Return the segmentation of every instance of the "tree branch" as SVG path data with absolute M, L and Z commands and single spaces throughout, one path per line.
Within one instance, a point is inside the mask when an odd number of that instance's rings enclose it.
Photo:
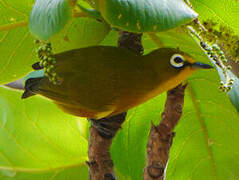
M 163 180 L 165 175 L 166 168 L 169 156 L 169 152 L 172 144 L 175 133 L 173 131 L 181 117 L 184 101 L 184 94 L 186 86 L 181 84 L 173 89 L 167 92 L 167 98 L 164 111 L 162 114 L 162 119 L 159 125 L 157 126 L 152 125 L 147 146 L 146 166 L 144 170 L 144 180 Z
M 110 155 L 110 149 L 112 142 L 113 138 L 125 120 L 126 112 L 112 117 L 109 117 L 97 120 L 92 120 L 92 124 L 90 130 L 89 148 L 88 150 L 89 162 L 87 162 L 90 169 L 90 180 L 116 180 L 114 173 L 113 166 L 113 162 Z M 141 42 L 141 38 L 142 34 L 137 34 L 121 31 L 119 32 L 118 47 L 123 48 L 127 48 L 134 52 L 138 54 L 143 54 L 143 48 Z
M 118 47 L 122 48 L 126 48 L 138 54 L 142 55 L 144 50 L 142 44 L 141 40 L 142 38 L 142 34 L 130 33 L 131 32 L 121 31 L 119 32 Z
M 126 113 L 122 113 L 115 116 L 109 118 L 105 118 L 93 121 L 92 125 L 90 129 L 89 149 L 88 150 L 89 162 L 87 162 L 88 165 L 90 169 L 90 180 L 114 180 L 116 179 L 114 173 L 113 166 L 113 162 L 111 158 L 110 152 L 110 148 L 112 143 L 113 138 L 117 132 L 120 128 L 122 123 L 124 122 L 126 115 Z M 104 132 L 100 131 L 99 130 L 100 126 L 106 128 L 112 133 L 111 136 L 105 136 Z

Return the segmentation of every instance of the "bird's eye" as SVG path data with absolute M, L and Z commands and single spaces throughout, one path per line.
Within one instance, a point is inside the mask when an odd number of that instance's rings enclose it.
M 173 67 L 178 68 L 180 68 L 184 66 L 184 62 L 185 62 L 184 58 L 179 54 L 174 54 L 170 59 L 170 63 Z

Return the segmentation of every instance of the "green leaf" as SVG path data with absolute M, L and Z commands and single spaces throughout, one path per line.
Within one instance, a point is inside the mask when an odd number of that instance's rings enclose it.
M 155 49 L 165 46 L 165 47 L 178 48 L 182 51 L 187 53 L 193 57 L 196 61 L 210 64 L 211 63 L 207 56 L 202 50 L 200 46 L 198 45 L 197 41 L 190 36 L 185 29 L 181 28 L 175 28 L 175 29 L 163 32 L 155 33 L 149 33 L 144 35 L 143 43 L 145 48 L 145 52 L 146 54 Z
M 26 73 L 32 68 L 30 66 L 33 62 L 34 52 L 33 39 L 30 34 L 27 27 L 28 15 L 30 13 L 31 7 L 33 0 L 29 0 L 23 1 L 12 0 L 10 1 L 1 1 L 0 6 L 0 16 L 3 18 L 0 18 L 0 55 L 1 53 L 0 62 L 0 84 L 1 84 L 15 80 L 22 76 Z
M 89 18 L 75 18 L 70 21 L 62 31 L 62 32 L 52 37 L 50 40 L 52 44 L 54 54 L 55 53 L 59 53 L 61 52 L 79 48 L 84 47 L 96 45 L 103 41 L 106 35 L 110 32 L 110 28 L 107 24 L 99 22 L 96 20 Z
M 229 96 L 232 103 L 236 108 L 239 112 L 239 81 L 238 77 L 234 75 L 231 71 L 228 71 L 228 74 L 230 78 L 234 79 L 234 82 L 232 88 L 228 93 Z M 222 71 L 218 66 L 217 69 L 217 70 L 222 81 L 225 82 L 225 77 Z
M 21 100 L 21 96 L 22 92 L 18 92 L 0 87 L 0 166 L 0 170 L 4 176 L 15 176 L 14 173 L 41 173 L 52 172 L 56 173 L 70 168 L 85 166 L 85 161 L 88 159 L 87 154 L 87 149 L 88 143 L 86 138 L 87 134 L 85 130 L 87 127 L 87 120 L 82 118 L 77 118 L 64 113 L 50 101 L 36 96 L 25 100 Z
M 129 0 L 125 1 L 119 0 L 99 0 L 99 9 L 102 15 L 106 21 L 114 27 L 133 32 L 155 32 L 167 30 L 181 25 L 191 20 L 198 16 L 192 9 L 187 6 L 183 0 L 166 0 L 168 1 L 150 0 L 146 1 L 140 0 Z
M 29 26 L 31 33 L 41 40 L 47 40 L 52 36 L 62 30 L 68 21 L 72 16 L 73 11 L 73 7 L 70 6 L 70 2 L 67 0 L 36 0 L 36 1 L 31 12 L 30 18 L 30 22 Z
M 5 173 L 0 174 L 0 176 L 1 180 L 42 180 L 80 180 L 78 179 L 87 180 L 88 178 L 88 168 L 85 164 L 84 166 L 74 167 L 67 169 L 62 169 L 50 172 L 36 173 L 26 172 L 28 173 L 20 172 L 16 173 L 11 176 L 9 176 Z
M 28 29 L 28 20 L 33 0 L 20 1 L 16 0 L 12 0 L 10 1 L 1 1 L 0 6 L 0 16 L 4 18 L 0 18 L 0 55 L 1 53 L 0 62 L 0 84 L 4 84 L 9 82 L 14 81 L 26 75 L 30 71 L 32 70 L 31 65 L 38 60 L 35 56 L 35 51 L 36 45 L 34 44 L 34 40 L 30 33 Z M 100 43 L 108 33 L 110 29 L 107 25 L 99 22 L 95 20 L 87 18 L 73 18 L 60 33 L 52 37 L 52 41 L 54 52 L 56 53 L 72 49 L 77 48 L 93 45 Z
M 120 32 L 113 30 L 111 31 L 110 32 L 100 44 L 100 45 L 107 46 L 115 46 L 116 48 L 117 44 L 118 38 L 118 33 Z
M 91 8 L 86 8 L 88 7 L 83 6 L 79 3 L 80 4 L 77 4 L 81 11 L 87 14 L 88 17 L 96 19 L 102 21 L 104 21 L 99 11 L 96 10 Z M 87 5 L 89 6 L 88 3 Z
M 239 80 L 237 76 L 236 76 L 232 73 L 231 72 L 231 76 L 234 80 L 234 83 L 231 90 L 230 90 L 228 94 L 229 94 L 230 99 L 233 105 L 237 108 L 237 109 L 239 113 Z
M 239 5 L 238 1 L 234 0 L 220 0 L 220 2 L 216 0 L 190 0 L 193 6 L 193 8 L 200 16 L 198 17 L 202 20 L 206 20 L 211 19 L 214 21 L 216 21 L 225 26 L 227 26 L 231 28 L 235 33 L 239 34 L 239 23 L 238 19 L 239 15 L 238 16 L 239 9 Z

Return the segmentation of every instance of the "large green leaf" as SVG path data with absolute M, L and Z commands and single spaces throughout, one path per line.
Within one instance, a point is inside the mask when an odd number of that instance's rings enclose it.
M 29 27 L 31 32 L 32 33 L 38 38 L 41 40 L 47 40 L 53 35 L 57 33 L 61 30 L 62 30 L 69 20 L 69 19 L 73 17 L 73 7 L 71 7 L 70 2 L 71 1 L 65 0 L 36 0 L 31 12 L 30 19 Z
M 36 173 L 30 172 L 22 172 L 14 173 L 4 172 L 0 174 L 0 179 L 3 180 L 45 180 L 87 180 L 88 178 L 88 168 L 85 164 L 84 166 L 74 167 L 73 167 L 66 169 L 60 169 L 55 171 L 49 172 Z
M 0 62 L 0 85 L 20 78 L 27 74 L 31 69 L 31 65 L 37 60 L 35 57 L 35 51 L 36 45 L 34 45 L 34 39 L 31 35 L 28 29 L 28 20 L 33 0 L 22 1 L 14 0 L 9 1 L 0 1 L 0 16 L 3 18 L 0 18 L 0 55 L 1 53 Z M 86 18 L 75 18 L 71 20 L 61 32 L 52 38 L 52 44 L 54 48 L 54 52 L 59 52 L 75 48 L 85 47 L 86 46 L 95 45 L 102 41 L 108 33 L 110 29 L 107 25 L 92 19 Z
M 239 32 L 239 20 L 238 22 L 239 13 L 238 15 L 239 9 L 239 2 L 235 0 L 219 0 L 221 1 L 215 0 L 190 0 L 196 12 L 199 13 L 199 18 L 203 20 L 207 20 L 210 19 L 214 21 L 216 21 L 225 26 L 227 26 L 231 28 L 234 32 L 238 34 Z
M 33 0 L 20 1 L 16 0 L 9 1 L 0 1 L 0 55 L 1 53 L 0 62 L 0 84 L 8 82 L 17 79 L 25 73 L 30 70 L 30 66 L 33 62 L 32 60 L 34 56 L 34 52 L 33 39 L 30 34 L 27 27 L 28 14 L 30 13 L 31 7 Z
M 185 4 L 184 0 L 150 0 L 145 1 L 143 0 L 99 0 L 99 9 L 102 15 L 107 22 L 113 26 L 125 30 L 133 32 L 155 32 L 167 30 L 176 27 L 185 23 L 198 16 L 195 12 Z
M 79 119 L 73 116 L 68 115 L 64 113 L 51 102 L 45 99 L 36 96 L 25 100 L 20 99 L 22 92 L 18 92 L 0 87 L 0 167 L 0 172 L 6 176 L 14 176 L 19 173 L 19 177 L 23 176 L 27 173 L 45 173 L 49 171 L 49 174 L 52 174 L 64 171 L 64 169 L 74 172 L 73 167 L 80 167 L 85 166 L 85 162 L 87 159 L 87 149 L 88 143 L 86 138 L 87 136 L 86 130 L 87 126 L 87 121 L 84 119 Z M 78 176 L 81 177 L 80 174 L 80 170 Z
M 110 31 L 110 27 L 107 24 L 99 22 L 93 19 L 87 18 L 75 18 L 66 25 L 66 26 L 62 31 L 62 32 L 52 37 L 51 41 L 54 53 L 57 53 L 73 49 L 90 46 L 96 45 L 100 43 Z

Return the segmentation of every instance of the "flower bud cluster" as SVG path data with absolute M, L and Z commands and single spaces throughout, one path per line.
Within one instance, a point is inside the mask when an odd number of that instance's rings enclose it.
M 52 52 L 52 48 L 50 43 L 42 43 L 38 49 L 37 50 L 37 56 L 40 60 L 40 67 L 44 69 L 44 73 L 47 78 L 48 76 L 48 78 L 54 85 L 58 84 L 58 77 L 55 69 L 55 65 L 56 61 L 54 57 Z
M 229 92 L 232 88 L 234 81 L 234 79 L 232 78 L 230 79 L 229 80 L 228 84 L 226 84 L 222 81 L 221 81 L 219 89 L 223 91 L 224 92 Z
M 217 66 L 221 69 L 226 80 L 225 81 L 225 82 L 222 81 L 220 85 L 220 89 L 224 92 L 226 92 L 230 91 L 233 85 L 234 81 L 229 75 L 228 72 L 231 68 L 232 67 L 224 65 L 225 62 L 227 62 L 227 60 L 224 53 L 219 46 L 215 43 L 211 45 L 208 45 L 210 44 L 203 42 L 205 41 L 204 39 L 193 27 L 189 26 L 188 25 L 188 29 L 190 30 L 190 33 L 194 35 L 200 41 L 200 45 L 202 48 L 207 54 L 210 59 L 214 61 Z M 204 28 L 199 22 L 198 25 L 197 29 L 200 29 L 200 31 L 203 31 L 203 27 Z M 207 39 L 206 40 L 208 43 Z
M 230 29 L 228 27 L 218 23 L 219 22 L 214 21 L 209 19 L 210 20 L 204 20 L 201 25 L 200 22 L 198 20 L 194 21 L 194 23 L 189 25 L 192 26 L 198 32 L 200 36 L 208 42 L 212 44 L 215 43 L 219 44 L 220 46 L 221 47 L 228 53 L 227 56 L 236 61 L 238 61 L 239 59 L 239 36 L 235 35 L 235 33 Z

